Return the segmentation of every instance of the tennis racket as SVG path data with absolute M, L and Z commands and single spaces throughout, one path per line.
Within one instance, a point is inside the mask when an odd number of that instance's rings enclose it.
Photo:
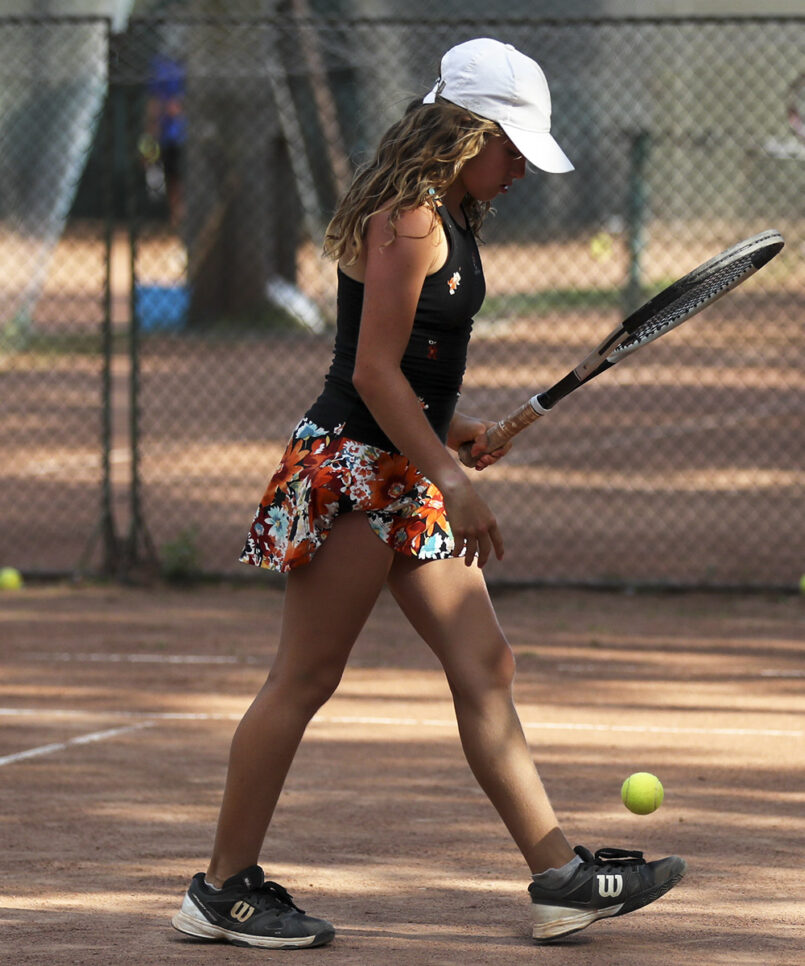
M 549 389 L 535 395 L 486 432 L 485 453 L 492 452 L 553 408 L 555 404 L 602 372 L 616 364 L 644 345 L 655 340 L 699 312 L 748 278 L 769 261 L 782 249 L 785 240 L 777 230 L 767 230 L 740 242 L 704 263 L 663 290 L 629 316 L 614 330 L 574 369 Z M 477 459 L 470 456 L 474 441 L 468 441 L 459 448 L 459 457 L 466 466 L 474 466 Z

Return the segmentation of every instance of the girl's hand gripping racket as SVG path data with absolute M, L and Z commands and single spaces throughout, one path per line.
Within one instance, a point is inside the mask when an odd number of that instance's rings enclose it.
M 537 419 L 550 411 L 557 402 L 643 345 L 655 340 L 699 312 L 748 278 L 775 256 L 783 248 L 784 240 L 779 231 L 767 230 L 735 245 L 704 263 L 666 288 L 625 319 L 610 335 L 574 369 L 549 389 L 535 395 L 486 432 L 485 453 L 494 451 Z M 466 466 L 474 466 L 478 458 L 470 455 L 475 441 L 468 441 L 459 448 L 459 457 Z

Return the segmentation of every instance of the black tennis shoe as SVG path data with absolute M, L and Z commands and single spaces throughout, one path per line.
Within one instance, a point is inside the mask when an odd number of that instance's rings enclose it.
M 198 939 L 226 941 L 236 945 L 269 948 L 298 948 L 324 945 L 333 939 L 336 930 L 329 922 L 305 915 L 285 889 L 277 883 L 264 880 L 263 870 L 258 866 L 252 866 L 226 880 L 221 890 L 216 890 L 205 883 L 204 873 L 197 873 L 192 879 L 180 909 L 172 919 L 173 926 L 181 932 Z
M 529 888 L 532 901 L 533 937 L 540 942 L 549 942 L 583 929 L 598 919 L 623 915 L 638 909 L 659 898 L 676 884 L 685 873 L 686 865 L 683 859 L 673 856 L 650 862 L 645 862 L 642 852 L 600 848 L 594 855 L 581 845 L 574 850 L 581 859 L 568 881 L 554 889 L 539 882 L 540 876 L 535 876 Z

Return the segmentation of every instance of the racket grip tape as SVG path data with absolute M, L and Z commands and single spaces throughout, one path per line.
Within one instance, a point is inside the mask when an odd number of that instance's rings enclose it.
M 490 453 L 497 449 L 548 411 L 538 403 L 535 396 L 489 429 L 486 434 L 486 441 L 484 453 Z M 471 455 L 474 441 L 469 441 L 462 444 L 458 451 L 460 462 L 469 467 L 473 467 L 478 458 Z

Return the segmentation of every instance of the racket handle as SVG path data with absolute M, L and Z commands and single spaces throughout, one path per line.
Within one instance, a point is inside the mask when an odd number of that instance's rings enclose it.
M 549 411 L 546 407 L 542 406 L 538 400 L 538 396 L 534 396 L 496 424 L 487 431 L 484 453 L 490 453 L 504 445 L 505 443 L 540 417 Z M 475 441 L 469 441 L 462 444 L 458 451 L 460 462 L 469 467 L 474 467 L 478 457 L 473 458 L 471 452 Z

